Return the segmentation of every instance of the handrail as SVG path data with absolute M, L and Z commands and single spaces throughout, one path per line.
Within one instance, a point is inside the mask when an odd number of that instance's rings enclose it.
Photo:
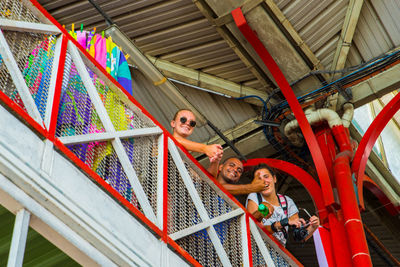
M 18 52 L 19 58 L 15 59 L 19 66 L 12 71 L 21 74 L 26 83 L 25 86 L 14 85 L 6 79 L 0 79 L 0 102 L 37 133 L 43 140 L 48 140 L 62 153 L 91 178 L 107 191 L 164 242 L 171 246 L 192 265 L 251 266 L 272 263 L 278 266 L 301 265 L 291 254 L 264 229 L 254 227 L 254 221 L 245 208 L 211 177 L 205 170 L 172 136 L 165 128 L 161 125 L 98 64 L 35 0 L 30 0 L 31 5 L 23 7 L 30 23 L 34 19 L 35 25 L 29 24 L 30 29 L 38 25 L 42 16 L 52 23 L 62 32 L 59 36 L 37 34 L 32 36 L 17 32 L 10 33 L 5 31 L 0 32 L 0 36 L 7 40 L 14 34 L 18 35 L 19 42 L 27 42 L 33 46 L 22 47 Z M 28 107 L 31 114 L 41 114 L 33 118 L 26 110 L 26 100 L 19 98 L 20 92 L 31 95 L 35 104 Z M 4 58 L 4 52 L 16 57 L 14 49 L 19 43 L 8 42 L 8 46 L 0 51 L 0 55 Z M 0 61 L 0 75 L 15 79 Z M 22 57 L 29 58 L 25 65 Z M 39 18 L 34 15 L 39 13 L 43 14 Z M 47 46 L 41 47 L 43 40 Z M 54 54 L 61 56 L 55 59 Z M 26 1 L 17 3 L 23 5 Z M 49 26 L 45 20 L 43 24 Z

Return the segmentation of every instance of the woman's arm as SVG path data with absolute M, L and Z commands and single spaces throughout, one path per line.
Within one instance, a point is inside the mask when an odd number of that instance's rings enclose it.
M 176 140 L 184 146 L 188 151 L 192 151 L 206 154 L 209 157 L 213 157 L 223 153 L 222 146 L 218 144 L 214 144 L 208 145 L 200 143 L 195 142 L 179 136 L 174 136 Z
M 310 224 L 307 228 L 308 232 L 308 234 L 304 240 L 305 241 L 307 241 L 313 234 L 318 228 L 320 224 L 319 218 L 316 216 L 312 216 L 310 219 Z

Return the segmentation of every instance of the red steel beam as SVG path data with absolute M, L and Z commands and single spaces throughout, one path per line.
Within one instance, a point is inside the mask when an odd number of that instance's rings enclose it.
M 352 172 L 356 174 L 356 180 L 358 192 L 359 196 L 361 196 L 360 200 L 360 206 L 364 208 L 364 201 L 362 196 L 363 184 L 363 179 L 366 166 L 369 156 L 377 139 L 382 131 L 390 120 L 394 115 L 400 108 L 400 94 L 397 94 L 382 110 L 376 117 L 367 130 L 362 138 L 360 142 L 352 163 Z
M 301 130 L 310 150 L 320 180 L 325 206 L 329 208 L 335 205 L 334 197 L 332 188 L 327 168 L 321 153 L 318 143 L 310 125 L 293 91 L 277 64 L 254 32 L 248 24 L 242 12 L 240 7 L 231 12 L 232 15 L 237 26 L 245 38 L 252 46 L 269 70 L 274 78 L 278 86 L 284 95 L 298 122 Z
M 360 267 L 372 266 L 372 262 L 370 256 L 363 226 L 355 192 L 353 188 L 349 158 L 346 154 L 340 153 L 335 160 L 334 165 L 334 172 L 338 193 L 340 199 L 344 220 L 344 226 L 347 234 L 351 256 L 353 266 Z

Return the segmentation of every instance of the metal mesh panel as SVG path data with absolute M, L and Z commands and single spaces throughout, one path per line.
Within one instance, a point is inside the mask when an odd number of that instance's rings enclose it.
M 275 264 L 276 267 L 288 267 L 290 266 L 288 262 L 280 255 L 278 251 L 277 251 L 273 248 L 269 246 L 269 251 L 272 259 Z
M 184 249 L 195 259 L 203 266 L 223 266 L 219 259 L 214 247 L 205 229 L 189 236 L 183 238 L 178 240 L 177 243 L 179 245 Z
M 157 164 L 158 152 L 158 144 L 156 135 L 155 136 L 147 137 L 130 138 L 122 141 L 122 143 L 134 168 L 140 182 L 149 200 L 154 212 L 157 214 L 157 174 L 158 168 Z
M 202 202 L 206 209 L 210 218 L 213 218 L 229 212 L 233 210 L 231 206 L 230 207 L 223 198 L 217 194 L 217 192 L 212 189 L 211 186 L 201 179 L 201 177 L 196 173 L 194 169 L 190 167 L 186 164 L 186 167 L 192 179 L 202 201 Z
M 28 8 L 26 8 L 20 0 L 1 0 L 0 3 L 0 18 L 4 18 L 9 19 L 21 21 L 32 22 L 36 22 L 36 23 L 40 22 L 38 18 L 34 15 L 32 13 Z
M 88 68 L 87 69 L 98 92 L 102 100 L 105 107 L 114 127 L 117 131 L 153 127 L 156 125 L 148 119 L 144 114 L 135 113 L 125 104 L 123 102 L 118 95 L 114 92 L 94 73 Z
M 120 162 L 112 146 L 111 142 L 91 142 L 93 143 L 82 144 L 67 146 L 73 153 L 94 171 L 116 190 L 126 199 L 136 207 L 140 206 Z
M 288 262 L 282 257 L 278 251 L 277 251 L 271 246 L 269 244 L 263 237 L 264 243 L 270 254 L 271 258 L 276 266 L 279 267 L 286 267 L 290 266 Z M 251 235 L 252 255 L 253 261 L 253 265 L 256 266 L 265 266 L 265 262 L 263 257 L 259 249 L 258 248 L 256 243 L 252 235 Z
M 71 60 L 70 54 L 68 52 L 65 66 L 59 110 L 56 132 L 57 137 L 105 132 L 105 130 L 84 86 L 81 78 L 77 71 L 75 65 Z
M 201 222 L 199 215 L 187 190 L 180 175 L 176 166 L 171 156 L 169 154 L 168 159 L 168 233 L 171 234 L 197 224 Z
M 52 65 L 53 65 L 55 37 L 41 34 L 31 33 L 24 33 L 12 31 L 2 31 L 5 37 L 19 69 L 23 75 L 42 117 L 43 119 L 45 110 Z M 24 106 L 5 65 L 0 62 L 0 82 L 1 90 L 23 109 Z
M 272 247 L 264 240 L 264 243 L 270 254 L 271 258 L 276 266 L 279 267 L 286 267 L 290 266 L 288 262 L 282 257 L 278 251 L 277 251 Z M 264 259 L 252 235 L 251 236 L 252 256 L 253 262 L 253 266 L 266 266 L 265 260 Z
M 237 217 L 220 223 L 214 226 L 218 236 L 226 252 L 233 267 L 234 266 L 243 266 L 242 251 L 242 241 L 241 230 L 240 219 L 241 218 Z
M 262 267 L 266 266 L 266 263 L 252 235 L 251 236 L 251 240 L 252 256 L 253 266 L 256 267 Z M 269 250 L 269 247 L 266 243 L 266 245 Z
M 30 54 L 28 60 L 26 61 L 24 69 L 22 73 L 25 79 L 25 81 L 28 87 L 43 120 L 44 119 L 45 113 L 46 104 L 49 88 L 50 80 L 54 57 L 54 53 L 56 40 L 55 36 L 51 35 L 45 39 L 37 46 L 33 50 Z
M 10 74 L 7 68 L 2 59 L 0 59 L 0 90 L 4 93 L 18 105 L 26 111 L 26 110 L 19 94 L 14 84 Z

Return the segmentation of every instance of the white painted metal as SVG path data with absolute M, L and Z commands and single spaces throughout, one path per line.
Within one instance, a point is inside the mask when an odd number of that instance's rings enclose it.
M 213 218 L 208 221 L 199 223 L 193 226 L 172 234 L 170 234 L 171 239 L 176 240 L 180 239 L 184 237 L 192 234 L 207 228 L 213 225 L 215 225 L 233 218 L 243 214 L 245 212 L 241 209 L 236 209 L 234 210 L 217 217 Z
M 275 265 L 265 244 L 263 239 L 260 234 L 258 228 L 252 219 L 249 220 L 250 226 L 250 230 L 253 237 L 256 243 L 256 244 L 260 251 L 268 267 L 274 267 Z
M 27 22 L 14 20 L 4 19 L 0 19 L 0 28 L 4 30 L 9 30 L 13 31 L 26 32 L 36 33 L 47 34 L 58 34 L 62 32 L 56 27 L 57 26 L 52 25 L 37 23 Z
M 58 36 L 55 46 L 54 56 L 52 69 L 51 72 L 50 80 L 46 105 L 44 120 L 45 125 L 49 130 L 49 127 L 51 119 L 51 115 L 54 102 L 54 98 L 56 82 L 57 78 L 59 64 L 61 51 L 61 45 L 63 36 L 61 35 L 59 38 Z
M 98 93 L 92 81 L 80 55 L 75 45 L 70 42 L 68 44 L 68 49 L 79 73 L 86 89 L 103 125 L 107 132 L 115 134 L 116 132 Z M 126 174 L 128 179 L 145 215 L 154 223 L 156 223 L 156 216 L 144 191 L 133 167 L 120 140 L 117 138 L 111 142 L 115 151 Z
M 252 241 L 248 239 L 247 232 L 246 216 L 244 215 L 243 214 L 240 218 L 241 233 L 242 241 L 242 252 L 243 262 L 243 266 L 250 266 L 249 256 L 248 243 L 249 242 L 251 242 Z
M 163 134 L 159 136 L 158 141 L 158 147 L 157 168 L 157 219 L 158 227 L 163 230 L 163 213 L 164 197 L 163 192 L 164 188 L 164 175 L 166 175 L 164 172 L 164 164 L 168 164 L 168 162 L 164 162 L 164 145 L 168 146 L 168 143 L 164 144 L 164 134 Z
M 54 146 L 52 142 L 48 140 L 45 140 L 44 143 L 43 157 L 42 158 L 41 169 L 44 173 L 47 176 L 51 174 L 53 165 L 54 155 Z
M 40 124 L 42 124 L 42 120 L 39 112 L 36 106 L 27 86 L 21 73 L 10 49 L 4 36 L 2 31 L 0 31 L 0 54 L 2 57 L 4 62 L 7 67 L 10 74 L 18 92 L 22 100 L 29 115 L 36 121 Z
M 210 219 L 198 193 L 188 172 L 187 171 L 182 159 L 181 159 L 180 155 L 176 146 L 170 138 L 168 138 L 168 147 L 172 157 L 181 176 L 187 190 L 192 199 L 198 213 L 203 222 L 208 222 Z M 229 259 L 213 226 L 206 229 L 209 236 L 220 259 L 221 263 L 225 266 L 231 266 Z
M 159 257 L 162 242 L 155 236 L 139 221 L 122 206 L 106 193 L 67 159 L 57 152 L 54 153 L 53 168 L 50 176 L 45 176 L 41 170 L 42 159 L 45 144 L 38 136 L 6 110 L 0 106 L 0 128 L 3 129 L 0 138 L 0 204 L 15 212 L 16 208 L 8 208 L 3 192 L 5 192 L 38 218 L 43 221 L 43 225 L 47 225 L 53 229 L 95 261 L 102 266 L 160 266 Z M 185 262 L 180 257 L 169 250 L 170 266 L 185 266 Z M 46 229 L 42 228 L 39 232 L 52 242 L 52 235 L 46 236 Z M 56 243 L 63 250 L 64 243 Z
M 11 244 L 8 258 L 7 267 L 17 267 L 22 266 L 24 255 L 26 243 L 27 235 L 29 227 L 30 213 L 26 209 L 22 209 L 17 213 L 16 217 L 13 232 Z

